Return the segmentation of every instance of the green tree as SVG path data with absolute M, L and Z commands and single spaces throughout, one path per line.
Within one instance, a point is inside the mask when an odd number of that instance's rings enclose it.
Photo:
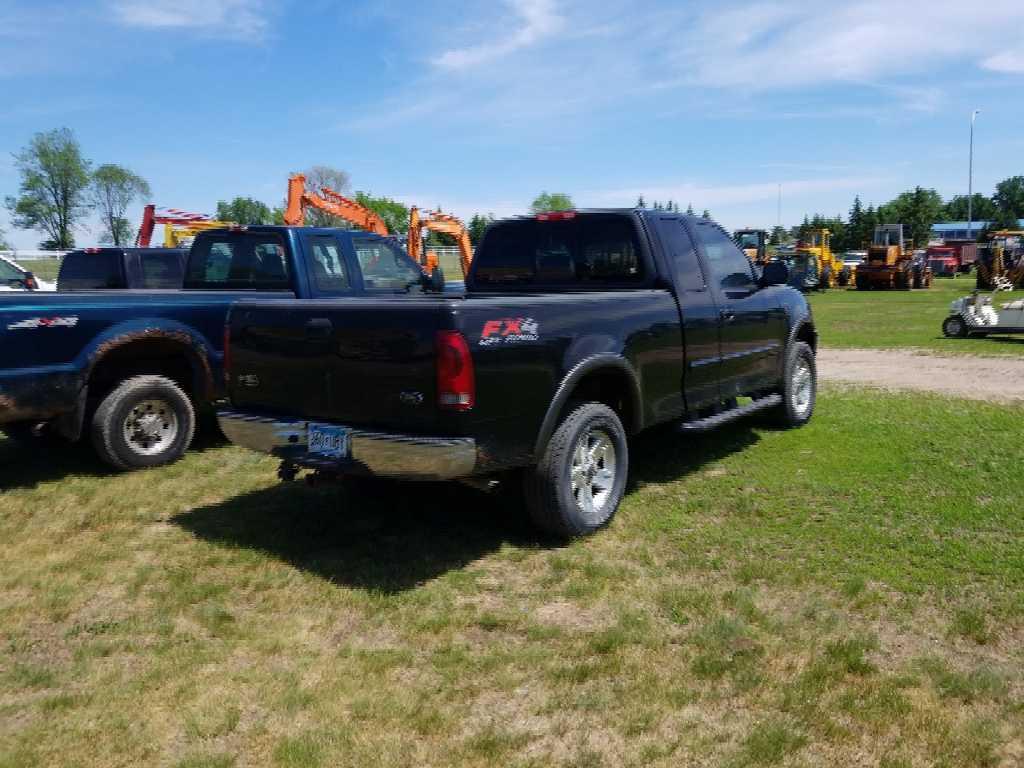
M 708 209 L 705 208 L 702 213 L 701 216 L 702 218 L 707 220 L 711 220 L 711 215 Z
M 691 216 L 695 215 L 695 212 L 692 206 L 692 203 L 688 203 L 687 209 L 686 210 L 686 214 Z
M 550 193 L 546 191 L 542 191 L 532 202 L 530 208 L 533 213 L 538 213 L 550 211 L 569 210 L 573 209 L 574 205 L 571 197 L 565 193 Z
M 60 249 L 68 249 L 74 246 L 74 228 L 87 214 L 89 209 L 87 192 L 90 180 L 90 163 L 82 157 L 80 147 L 72 132 L 66 128 L 35 134 L 26 148 L 14 155 L 16 168 L 21 176 L 18 197 L 6 197 L 6 204 L 12 215 L 12 224 L 21 229 L 33 229 L 49 236 L 44 244 Z
M 366 192 L 358 191 L 355 196 L 355 201 L 378 214 L 384 221 L 390 233 L 395 234 L 403 234 L 408 232 L 409 216 L 409 210 L 407 206 L 390 198 L 384 197 L 375 197 Z
M 635 207 L 643 209 L 646 208 L 646 203 L 642 192 L 638 197 Z
M 934 189 L 925 189 L 918 186 L 913 190 L 902 193 L 893 200 L 879 207 L 881 223 L 902 223 L 905 227 L 905 232 L 915 246 L 922 247 L 928 243 L 932 226 L 941 219 L 944 207 L 941 197 Z
M 481 214 L 477 213 L 471 218 L 468 227 L 468 231 L 471 241 L 474 246 L 479 244 L 487 227 L 491 223 L 496 219 L 492 214 Z
M 788 236 L 785 229 L 781 226 L 777 225 L 772 228 L 769 238 L 769 244 L 774 245 L 781 245 L 788 241 Z
M 980 221 L 991 220 L 995 216 L 997 208 L 992 199 L 979 193 L 974 193 L 971 199 L 971 216 L 973 221 Z M 966 221 L 968 217 L 968 195 L 956 195 L 943 206 L 942 219 L 948 221 Z
M 270 224 L 274 223 L 274 215 L 270 208 L 265 204 L 252 198 L 239 196 L 230 201 L 218 201 L 216 209 L 216 220 L 227 221 L 243 225 L 249 225 Z
M 998 211 L 999 218 L 1006 221 L 1012 220 L 1012 227 L 1016 228 L 1018 219 L 1024 218 L 1024 176 L 1016 176 L 1005 179 L 997 184 L 992 200 Z
M 837 242 L 836 249 L 847 250 L 854 250 L 863 247 L 865 240 L 864 232 L 865 218 L 865 212 L 858 194 L 854 199 L 848 218 L 844 236 L 841 242 Z
M 98 167 L 93 174 L 90 183 L 89 194 L 92 204 L 99 213 L 104 228 L 99 239 L 101 243 L 111 243 L 116 246 L 125 246 L 131 244 L 134 238 L 134 230 L 126 217 L 127 207 L 136 200 L 149 198 L 150 188 L 146 180 L 124 167 L 114 164 L 105 164 Z

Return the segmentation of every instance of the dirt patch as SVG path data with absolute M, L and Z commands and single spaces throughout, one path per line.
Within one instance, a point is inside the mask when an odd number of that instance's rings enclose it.
M 925 391 L 957 397 L 996 402 L 1024 402 L 1024 359 L 971 357 L 942 357 L 914 350 L 821 349 L 817 356 L 819 377 L 825 381 L 837 381 L 893 389 Z

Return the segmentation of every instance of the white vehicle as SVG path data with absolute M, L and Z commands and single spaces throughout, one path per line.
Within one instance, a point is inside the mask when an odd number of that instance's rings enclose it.
M 1000 311 L 995 310 L 992 305 L 992 298 L 999 289 L 1006 290 L 1013 289 L 1002 286 L 990 295 L 983 296 L 976 291 L 972 295 L 955 300 L 951 304 L 950 314 L 943 323 L 942 329 L 945 336 L 950 337 L 985 336 L 995 334 L 1024 334 L 1024 298 L 1002 303 Z
M 56 291 L 55 283 L 39 280 L 29 271 L 7 257 L 0 255 L 0 292 L 23 291 Z

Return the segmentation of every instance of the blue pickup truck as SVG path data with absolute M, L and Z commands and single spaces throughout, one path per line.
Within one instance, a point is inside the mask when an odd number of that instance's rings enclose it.
M 221 398 L 223 391 L 225 321 L 231 304 L 243 297 L 314 299 L 443 291 L 443 275 L 429 276 L 394 240 L 367 233 L 337 229 L 249 226 L 200 233 L 189 252 L 182 290 L 107 290 L 0 296 L 0 429 L 10 437 L 27 440 L 48 437 L 76 441 L 88 435 L 100 458 L 118 469 L 133 469 L 173 462 L 187 450 L 194 432 L 197 411 Z M 302 338 L 281 337 L 267 340 L 284 358 L 298 342 L 330 333 L 312 322 L 298 332 Z

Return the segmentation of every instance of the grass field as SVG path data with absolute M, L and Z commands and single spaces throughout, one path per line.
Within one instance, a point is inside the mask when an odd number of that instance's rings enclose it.
M 942 336 L 941 324 L 948 315 L 949 305 L 952 300 L 970 293 L 975 287 L 974 275 L 951 279 L 935 280 L 931 289 L 910 291 L 862 291 L 839 289 L 809 295 L 822 344 L 827 347 L 903 349 L 913 347 L 941 354 L 971 354 L 989 356 L 1024 355 L 1024 337 L 995 337 L 984 339 L 948 339 Z M 1020 298 L 1022 291 L 1000 294 L 999 302 Z
M 27 270 L 31 271 L 40 279 L 52 282 L 55 282 L 60 265 L 59 259 L 48 259 L 42 259 L 19 262 L 21 266 Z
M 634 442 L 632 487 L 613 526 L 592 538 L 560 548 L 537 540 L 511 503 L 453 485 L 362 491 L 277 485 L 271 459 L 210 443 L 170 468 L 111 476 L 90 460 L 29 456 L 0 441 L 0 643 L 0 766 L 413 766 L 436 765 L 978 766 L 1019 765 L 1024 758 L 1024 472 L 1024 416 L 1020 409 L 829 388 L 810 427 L 790 432 L 750 423 L 686 441 L 661 432 Z

